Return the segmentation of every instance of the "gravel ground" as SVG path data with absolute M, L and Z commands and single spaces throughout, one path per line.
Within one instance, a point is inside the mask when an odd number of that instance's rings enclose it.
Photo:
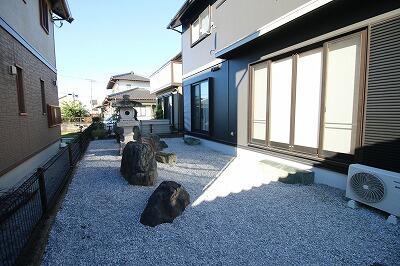
M 287 185 L 275 181 L 200 202 L 192 205 L 171 224 L 164 224 L 152 229 L 139 223 L 140 215 L 155 187 L 137 187 L 129 185 L 119 174 L 120 159 L 115 141 L 109 140 L 91 142 L 85 156 L 79 164 L 68 192 L 51 231 L 43 263 L 45 265 L 252 265 L 369 265 L 376 263 L 391 265 L 400 265 L 400 226 L 386 223 L 384 214 L 367 208 L 347 209 L 343 191 L 320 185 L 305 186 Z M 157 184 L 165 180 L 173 180 L 182 184 L 190 194 L 192 202 L 208 192 L 218 181 L 212 182 L 230 162 L 232 158 L 199 146 L 188 146 L 180 139 L 165 139 L 170 147 L 166 150 L 176 152 L 179 162 L 174 166 L 158 164 L 159 178 Z M 251 178 L 231 176 L 233 180 Z

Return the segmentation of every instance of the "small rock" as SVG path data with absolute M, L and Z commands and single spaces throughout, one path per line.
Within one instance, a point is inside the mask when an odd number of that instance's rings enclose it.
M 182 213 L 189 204 L 190 202 L 190 197 L 187 191 L 179 184 L 173 181 L 164 181 L 159 185 L 150 197 L 146 206 L 141 216 L 140 222 L 145 225 L 153 227 L 163 223 L 172 223 L 175 218 L 182 214 Z
M 184 137 L 184 142 L 189 145 L 198 145 L 200 144 L 200 140 L 196 138 L 188 137 Z
M 123 151 L 120 171 L 123 176 L 131 185 L 152 186 L 154 182 L 157 177 L 157 164 L 155 158 L 155 154 L 151 146 L 145 143 L 133 142 L 132 141 L 127 143 Z
M 160 139 L 159 145 L 160 143 L 160 147 L 163 148 L 161 149 L 168 148 L 168 146 L 165 141 L 161 140 Z
M 161 163 L 168 164 L 172 164 L 170 165 L 176 164 L 177 158 L 176 154 L 172 153 L 161 152 L 157 152 L 156 155 L 156 161 Z

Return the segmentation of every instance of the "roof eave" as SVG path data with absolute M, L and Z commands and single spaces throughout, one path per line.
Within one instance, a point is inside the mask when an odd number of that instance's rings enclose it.
M 53 0 L 52 3 L 52 12 L 64 20 L 65 20 L 70 23 L 74 20 L 71 13 L 67 0 Z
M 181 18 L 189 8 L 196 0 L 186 0 L 179 10 L 167 26 L 167 29 L 174 29 L 177 27 L 181 26 L 182 24 L 180 20 Z

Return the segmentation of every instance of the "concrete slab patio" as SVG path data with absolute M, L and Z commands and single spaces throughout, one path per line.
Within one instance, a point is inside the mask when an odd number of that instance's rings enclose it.
M 155 187 L 142 187 L 130 186 L 119 173 L 120 159 L 117 144 L 112 140 L 92 141 L 83 159 L 78 165 L 68 192 L 52 228 L 43 262 L 44 265 L 274 265 L 370 265 L 374 263 L 389 265 L 400 264 L 400 226 L 387 224 L 383 213 L 365 208 L 354 210 L 347 208 L 343 191 L 321 185 L 301 186 L 275 182 L 273 170 L 269 174 L 257 169 L 257 162 L 249 163 L 243 158 L 232 158 L 201 146 L 188 146 L 180 139 L 165 139 L 169 147 L 166 151 L 176 153 L 178 158 L 176 166 L 158 164 L 159 177 Z M 190 194 L 192 203 L 172 224 L 165 224 L 152 228 L 141 225 L 139 219 L 149 197 L 157 185 L 165 180 L 173 180 L 182 184 Z

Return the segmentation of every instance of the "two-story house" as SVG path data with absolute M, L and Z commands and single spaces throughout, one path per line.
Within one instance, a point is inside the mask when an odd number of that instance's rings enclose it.
M 15 185 L 42 163 L 46 161 L 58 151 L 60 134 L 60 111 L 58 99 L 56 61 L 54 35 L 54 22 L 64 20 L 69 22 L 73 20 L 66 0 L 13 0 L 11 1 L 0 1 L 0 85 L 1 91 L 0 108 L 0 188 L 3 189 Z
M 141 75 L 135 74 L 132 70 L 132 72 L 116 75 L 112 76 L 109 81 L 107 85 L 107 90 L 111 90 L 113 94 L 114 93 L 117 93 L 122 91 L 129 90 L 135 88 L 142 88 L 149 89 L 150 87 L 150 79 Z
M 261 154 L 273 158 L 283 158 L 288 164 L 294 162 L 314 169 L 317 182 L 344 188 L 346 180 L 345 175 L 349 164 L 356 162 L 380 168 L 400 172 L 400 29 L 400 1 L 390 0 L 381 1 L 367 0 L 295 0 L 291 1 L 239 0 L 187 0 L 167 27 L 182 32 L 184 124 L 186 134 L 202 138 L 204 143 L 216 147 L 231 146 L 235 153 Z
M 173 125 L 173 130 L 180 131 L 183 129 L 183 108 L 182 85 L 182 56 L 180 52 L 150 76 L 150 92 L 155 94 L 157 99 L 157 104 L 161 106 L 163 111 L 163 118 L 169 120 L 171 125 Z
M 122 99 L 123 94 L 128 94 L 132 100 L 134 99 L 142 103 L 143 106 L 137 108 L 138 114 L 138 119 L 143 120 L 147 120 L 152 118 L 153 114 L 153 108 L 155 104 L 155 95 L 150 95 L 150 79 L 141 75 L 136 74 L 133 71 L 126 73 L 112 76 L 109 81 L 107 85 L 106 89 L 111 91 L 112 93 L 108 94 L 104 100 L 102 104 L 104 108 L 103 114 L 105 118 L 109 118 L 115 113 L 115 109 L 113 108 L 112 103 L 116 101 Z

